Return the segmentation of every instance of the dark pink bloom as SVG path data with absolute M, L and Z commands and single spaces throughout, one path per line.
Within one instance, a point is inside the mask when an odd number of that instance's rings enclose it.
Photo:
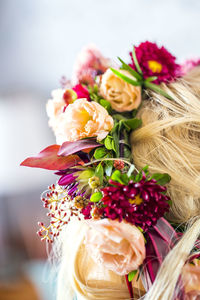
M 181 71 L 182 75 L 185 75 L 186 74 L 194 68 L 194 67 L 199 66 L 200 66 L 200 58 L 195 58 L 197 59 L 190 59 L 185 61 L 181 66 Z
M 90 100 L 90 96 L 89 92 L 87 88 L 80 84 L 78 84 L 72 88 L 75 92 L 76 92 L 77 96 L 78 99 L 85 98 L 89 101 Z
M 81 210 L 81 212 L 84 216 L 85 219 L 91 219 L 92 218 L 91 213 L 92 207 L 94 203 L 93 202 L 89 202 L 87 206 Z
M 145 79 L 151 76 L 157 76 L 157 80 L 154 81 L 154 83 L 159 84 L 163 82 L 166 83 L 173 81 L 179 76 L 180 72 L 180 66 L 175 62 L 176 58 L 169 52 L 163 46 L 159 48 L 156 44 L 147 41 L 140 44 L 139 46 L 135 47 L 136 56 L 144 77 Z M 132 61 L 130 65 L 133 69 L 136 69 L 131 52 L 130 54 Z
M 150 227 L 156 224 L 157 220 L 161 218 L 169 209 L 168 201 L 171 199 L 162 192 L 166 192 L 166 188 L 160 185 L 158 185 L 154 179 L 147 181 L 145 175 L 144 175 L 141 181 L 136 183 L 130 181 L 128 185 L 123 185 L 119 183 L 110 180 L 110 184 L 112 184 L 112 186 L 107 187 L 102 190 L 104 196 L 101 200 L 105 207 L 103 208 L 104 212 L 103 216 L 109 218 L 113 220 L 117 219 L 120 221 L 125 220 L 130 223 L 141 227 L 145 232 Z

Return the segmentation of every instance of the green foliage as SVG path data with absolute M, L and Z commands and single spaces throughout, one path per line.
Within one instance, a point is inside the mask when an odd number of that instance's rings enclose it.
M 99 163 L 95 170 L 95 176 L 97 176 L 99 178 L 101 186 L 103 183 L 104 171 L 103 167 L 101 163 Z
M 165 173 L 163 174 L 157 173 L 153 174 L 151 177 L 151 179 L 155 179 L 157 182 L 157 184 L 162 185 L 164 185 L 170 182 L 171 178 L 169 174 Z
M 138 62 L 135 51 L 135 49 L 133 46 L 132 56 L 137 70 L 139 74 L 143 75 L 143 74 Z
M 141 80 L 144 78 L 139 74 L 132 68 L 127 64 L 120 58 L 118 57 L 119 60 L 122 64 L 121 70 L 122 69 L 129 71 L 130 74 L 140 81 Z
M 140 127 L 142 123 L 142 120 L 141 119 L 133 118 L 131 119 L 123 120 L 121 121 L 123 125 L 124 125 L 128 132 L 129 131 L 134 130 Z
M 108 153 L 106 149 L 103 147 L 99 148 L 97 148 L 94 153 L 94 158 L 96 159 L 100 159 L 104 158 L 107 154 Z
M 101 200 L 103 196 L 102 192 L 95 192 L 97 193 L 93 193 L 90 198 L 90 201 L 93 202 L 99 202 Z
M 118 170 L 115 170 L 112 175 L 111 178 L 113 181 L 118 182 L 119 182 L 120 184 L 127 185 L 129 181 L 129 179 L 126 173 L 122 173 Z
M 116 75 L 126 82 L 132 85 L 137 86 L 141 86 L 142 84 L 142 83 L 133 79 L 132 79 L 129 77 L 123 74 L 119 71 L 115 69 L 111 68 L 110 68 L 115 75 Z
M 109 113 L 110 113 L 112 109 L 111 106 L 110 102 L 104 99 L 100 99 L 99 104 L 100 102 L 100 106 L 101 104 L 108 112 Z
M 136 275 L 138 271 L 136 270 L 132 271 L 128 274 L 128 281 L 131 282 L 134 278 Z
M 114 147 L 113 146 L 113 137 L 109 135 L 105 138 L 104 143 L 105 147 L 109 150 L 114 150 L 115 151 Z
M 90 98 L 91 100 L 99 103 L 102 98 L 102 97 L 103 96 L 99 95 L 98 86 L 96 83 L 94 86 L 88 86 L 88 90 L 90 95 Z

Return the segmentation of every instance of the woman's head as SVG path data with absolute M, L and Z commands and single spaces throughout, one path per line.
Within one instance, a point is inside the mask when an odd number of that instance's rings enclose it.
M 152 300 L 160 299 L 164 300 L 171 299 L 178 279 L 182 269 L 193 247 L 194 243 L 200 232 L 200 197 L 199 193 L 200 179 L 200 67 L 197 67 L 183 78 L 167 86 L 163 85 L 162 87 L 174 100 L 169 100 L 162 96 L 154 93 L 149 94 L 143 102 L 138 114 L 142 121 L 142 127 L 132 133 L 131 139 L 132 153 L 135 165 L 139 169 L 148 164 L 150 172 L 168 173 L 172 178 L 168 188 L 169 194 L 172 200 L 172 206 L 167 217 L 172 221 L 179 224 L 188 222 L 191 218 L 196 217 L 194 224 L 177 245 L 169 254 L 163 264 L 159 272 L 155 282 L 145 299 Z M 66 274 L 66 265 L 68 269 L 69 281 L 74 290 L 81 295 L 85 299 L 129 299 L 129 295 L 124 277 L 117 275 L 111 271 L 108 271 L 91 258 L 84 244 L 84 237 L 88 229 L 87 225 L 83 226 L 81 222 L 76 225 L 78 229 L 78 233 L 69 234 L 77 241 L 72 243 L 70 238 L 62 236 L 64 241 L 63 256 L 61 271 L 60 275 L 59 300 L 63 300 L 62 287 L 64 283 L 63 279 Z M 143 294 L 143 288 L 139 280 L 136 285 L 135 296 L 137 298 Z M 66 250 L 72 248 L 69 254 Z
M 170 213 L 168 217 L 173 221 L 177 223 L 187 222 L 190 218 L 200 214 L 200 197 L 199 193 L 200 179 L 200 68 L 197 68 L 186 77 L 168 86 L 162 86 L 174 100 L 169 100 L 158 94 L 151 95 L 151 98 L 144 101 L 143 105 L 139 112 L 143 126 L 132 133 L 132 151 L 134 162 L 138 168 L 148 164 L 151 172 L 168 173 L 172 179 L 168 188 L 169 194 L 172 200 L 172 205 Z

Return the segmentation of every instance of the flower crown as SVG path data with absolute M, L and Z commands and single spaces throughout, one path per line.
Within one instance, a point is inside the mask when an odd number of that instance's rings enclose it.
M 51 220 L 49 226 L 39 223 L 41 227 L 38 233 L 42 239 L 52 243 L 54 237 L 58 236 L 63 226 L 67 224 L 73 219 L 86 220 L 90 228 L 86 237 L 86 245 L 91 252 L 91 256 L 109 269 L 121 275 L 125 275 L 131 298 L 133 293 L 131 282 L 137 273 L 141 275 L 145 289 L 148 290 L 154 281 L 159 268 L 165 256 L 180 238 L 181 234 L 177 232 L 164 217 L 169 210 L 171 202 L 165 185 L 170 182 L 170 176 L 166 174 L 149 174 L 147 165 L 141 170 L 137 170 L 131 154 L 130 133 L 140 127 L 142 123 L 141 119 L 137 118 L 137 113 L 145 96 L 145 90 L 152 90 L 173 101 L 172 97 L 162 89 L 162 83 L 170 83 L 182 76 L 194 66 L 200 64 L 200 60 L 191 61 L 183 65 L 176 64 L 176 58 L 163 47 L 158 47 L 155 43 L 145 42 L 134 48 L 130 55 L 132 61 L 128 64 L 119 58 L 121 66 L 117 68 L 111 60 L 107 59 L 93 46 L 84 49 L 79 57 L 75 66 L 72 82 L 62 78 L 62 88 L 52 91 L 52 97 L 47 104 L 47 113 L 49 117 L 49 124 L 56 135 L 57 143 L 42 150 L 37 156 L 28 158 L 20 165 L 51 170 L 56 170 L 56 175 L 60 176 L 58 182 L 50 186 L 47 191 L 42 194 L 42 200 Z M 116 267 L 112 260 L 113 248 L 122 258 Z M 110 253 L 110 261 L 105 260 L 105 253 Z M 110 246 L 105 251 L 105 243 Z M 128 242 L 125 248 L 124 239 Z M 180 287 L 183 294 L 185 291 Z

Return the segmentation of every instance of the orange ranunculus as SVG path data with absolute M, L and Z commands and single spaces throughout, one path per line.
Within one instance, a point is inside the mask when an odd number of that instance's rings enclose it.
M 85 241 L 86 248 L 93 259 L 96 262 L 104 265 L 104 267 L 120 275 L 125 275 L 134 270 L 137 270 L 138 268 L 143 262 L 145 258 L 145 244 L 143 235 L 137 227 L 126 222 L 125 221 L 119 222 L 115 220 L 105 219 L 94 221 L 88 221 L 89 228 L 86 234 Z

